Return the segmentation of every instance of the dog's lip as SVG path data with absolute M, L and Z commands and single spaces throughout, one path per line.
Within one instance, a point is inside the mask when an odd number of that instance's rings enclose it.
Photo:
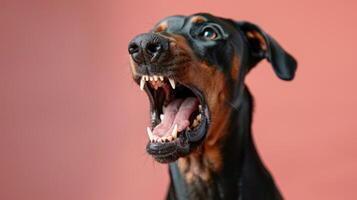
M 132 63 L 134 68 L 136 68 L 136 72 L 133 78 L 136 83 L 140 84 L 140 80 L 142 76 L 150 76 L 154 75 L 166 77 L 173 77 L 177 78 L 178 70 L 179 72 L 181 67 L 186 65 L 190 65 L 191 61 L 191 59 L 186 56 L 178 55 L 174 55 L 176 56 L 172 58 L 171 62 L 162 64 L 142 64 Z
M 161 163 L 167 163 L 175 161 L 181 156 L 185 156 L 185 155 L 189 154 L 191 146 L 190 145 L 187 139 L 185 134 L 181 134 L 177 139 L 171 142 L 167 143 L 153 143 L 149 142 L 146 148 L 148 153 L 152 156 L 153 156 L 155 160 Z
M 189 142 L 194 143 L 198 142 L 203 140 L 206 135 L 207 134 L 210 120 L 209 121 L 210 117 L 208 107 L 202 92 L 195 87 L 190 85 L 184 85 L 188 88 L 194 93 L 199 100 L 199 101 L 202 106 L 202 111 L 203 115 L 202 116 L 202 120 L 197 130 L 198 131 L 186 130 L 185 129 L 185 133 Z

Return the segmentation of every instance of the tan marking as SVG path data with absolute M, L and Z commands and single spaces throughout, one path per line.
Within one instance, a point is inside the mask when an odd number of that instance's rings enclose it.
M 235 53 L 232 60 L 231 75 L 232 79 L 236 81 L 238 78 L 239 68 L 240 60 L 239 58 Z
M 167 21 L 163 21 L 165 22 L 161 22 L 156 28 L 154 32 L 162 32 L 167 30 L 168 26 L 168 25 Z
M 191 184 L 195 179 L 200 179 L 207 182 L 210 180 L 211 176 L 211 170 L 208 166 L 206 158 L 202 158 L 202 154 L 197 152 L 193 152 L 188 156 L 184 158 L 180 158 L 178 161 L 178 165 L 180 172 L 184 175 L 186 183 Z
M 190 166 L 189 161 L 189 159 L 185 158 L 182 158 L 178 159 L 178 165 L 179 169 L 182 173 L 186 173 L 189 169 L 189 164 Z
M 259 41 L 261 48 L 263 51 L 267 51 L 267 44 L 264 38 L 259 32 L 255 31 L 250 31 L 246 33 L 248 38 L 255 39 Z
M 194 23 L 200 23 L 208 21 L 204 18 L 205 17 L 200 16 L 194 16 L 191 18 L 191 22 Z
M 179 35 L 173 35 L 170 39 L 171 43 L 170 44 L 172 49 L 173 47 L 176 52 L 182 51 L 186 52 L 187 55 L 193 55 L 193 52 L 191 48 L 188 44 L 186 40 L 183 36 Z

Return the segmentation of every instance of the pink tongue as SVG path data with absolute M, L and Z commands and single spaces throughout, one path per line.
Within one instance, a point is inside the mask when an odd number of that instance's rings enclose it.
M 178 128 L 178 132 L 179 132 L 185 129 L 189 126 L 189 118 L 191 114 L 195 111 L 198 106 L 198 102 L 199 103 L 197 99 L 193 97 L 189 97 L 185 99 L 177 99 L 171 102 L 166 108 L 164 112 L 164 120 L 158 125 L 154 128 L 153 133 L 153 134 L 161 137 L 166 135 L 170 135 L 171 134 L 175 124 L 177 124 Z

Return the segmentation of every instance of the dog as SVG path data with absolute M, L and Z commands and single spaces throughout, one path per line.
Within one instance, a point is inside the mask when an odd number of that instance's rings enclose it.
M 169 164 L 170 182 L 167 199 L 199 199 L 272 200 L 283 199 L 271 176 L 263 164 L 256 150 L 251 134 L 251 130 L 253 106 L 253 98 L 244 81 L 245 76 L 259 61 L 266 59 L 272 66 L 276 74 L 281 80 L 293 80 L 297 66 L 296 60 L 280 46 L 278 42 L 256 25 L 245 21 L 236 21 L 219 17 L 206 13 L 199 13 L 189 16 L 171 16 L 159 21 L 150 32 L 141 34 L 135 37 L 129 43 L 130 64 L 133 79 L 148 96 L 150 103 L 150 115 L 151 127 L 146 128 L 149 139 L 146 150 L 157 162 Z

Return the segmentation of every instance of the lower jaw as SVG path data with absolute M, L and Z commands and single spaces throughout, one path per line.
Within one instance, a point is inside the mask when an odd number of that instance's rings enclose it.
M 146 149 L 149 154 L 157 161 L 161 163 L 167 163 L 176 161 L 178 158 L 189 154 L 190 150 L 190 145 L 186 137 L 182 134 L 180 134 L 177 139 L 173 141 L 164 143 L 155 143 L 149 142 L 147 145 Z
M 189 155 L 191 151 L 204 142 L 205 137 L 207 133 L 208 124 L 208 120 L 209 119 L 205 118 L 197 131 L 201 132 L 188 132 L 190 131 L 181 132 L 175 140 L 170 142 L 160 143 L 155 143 L 149 142 L 146 148 L 147 152 L 159 163 L 168 163 L 173 162 L 182 157 Z

